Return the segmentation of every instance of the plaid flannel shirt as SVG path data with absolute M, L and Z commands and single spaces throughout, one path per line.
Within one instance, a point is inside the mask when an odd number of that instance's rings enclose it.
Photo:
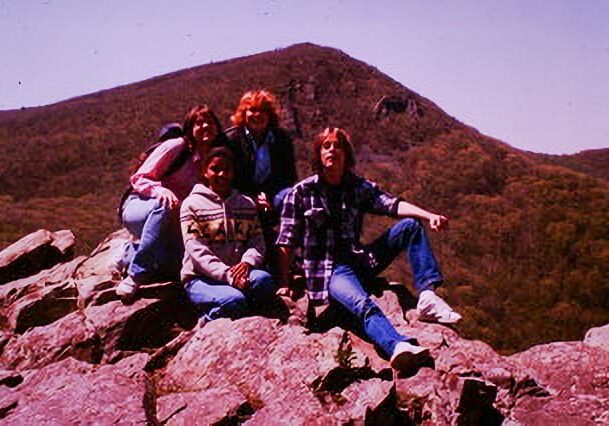
M 334 230 L 330 224 L 326 185 L 318 175 L 313 175 L 296 184 L 284 200 L 279 233 L 276 244 L 295 248 L 302 247 L 303 267 L 305 272 L 308 296 L 311 302 L 325 305 L 328 301 L 328 284 L 333 270 L 334 262 L 333 258 L 335 242 Z M 359 243 L 364 212 L 390 216 L 395 216 L 400 199 L 383 191 L 374 183 L 354 174 L 349 173 L 346 177 L 341 200 L 341 238 Z

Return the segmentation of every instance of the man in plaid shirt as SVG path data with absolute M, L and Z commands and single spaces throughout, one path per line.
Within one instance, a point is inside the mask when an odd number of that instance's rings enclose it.
M 448 218 L 427 211 L 383 191 L 374 183 L 352 173 L 355 160 L 349 136 L 343 129 L 327 128 L 313 142 L 313 155 L 316 174 L 299 182 L 285 198 L 277 244 L 279 248 L 279 279 L 281 284 L 287 284 L 293 249 L 301 247 L 309 299 L 313 304 L 338 303 L 356 318 L 366 334 L 390 360 L 392 367 L 398 370 L 407 370 L 419 365 L 429 357 L 428 349 L 418 346 L 415 340 L 399 334 L 363 288 L 361 282 L 376 275 L 385 269 L 400 252 L 405 252 L 412 268 L 419 299 L 417 307 L 421 320 L 449 323 L 457 322 L 461 317 L 433 292 L 442 281 L 442 276 L 420 220 L 428 221 L 432 230 L 440 230 L 447 226 Z M 371 213 L 404 218 L 368 246 L 360 243 L 363 213 Z

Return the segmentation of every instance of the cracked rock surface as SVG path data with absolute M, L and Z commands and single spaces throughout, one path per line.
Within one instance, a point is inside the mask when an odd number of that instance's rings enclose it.
M 117 281 L 106 267 L 110 255 L 125 235 L 121 230 L 109 236 L 89 257 L 61 258 L 54 264 L 33 265 L 31 274 L 0 283 L 0 420 L 7 424 L 116 424 L 277 424 L 462 425 L 479 424 L 532 425 L 553 424 L 586 425 L 609 424 L 609 354 L 602 329 L 594 332 L 587 342 L 563 342 L 540 345 L 505 358 L 483 342 L 462 339 L 457 331 L 443 326 L 418 322 L 416 312 L 406 305 L 402 286 L 384 284 L 374 298 L 398 329 L 432 350 L 433 362 L 407 375 L 396 375 L 373 347 L 354 331 L 341 328 L 342 322 L 327 311 L 321 312 L 315 322 L 308 319 L 306 300 L 278 299 L 276 309 L 234 321 L 222 318 L 199 327 L 178 283 L 157 283 L 143 288 L 138 299 L 127 306 L 117 299 L 113 289 Z M 36 241 L 48 239 L 50 233 L 40 231 L 10 247 L 11 253 L 0 253 L 0 259 L 23 259 L 17 251 L 32 252 Z M 69 252 L 70 238 L 57 245 Z M 10 270 L 10 260 L 1 266 Z

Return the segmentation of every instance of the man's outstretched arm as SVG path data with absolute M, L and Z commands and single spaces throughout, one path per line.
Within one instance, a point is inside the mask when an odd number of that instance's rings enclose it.
M 414 217 L 428 221 L 431 229 L 435 231 L 440 231 L 448 228 L 448 218 L 442 215 L 432 213 L 415 205 L 402 200 L 398 203 L 397 215 L 400 217 Z

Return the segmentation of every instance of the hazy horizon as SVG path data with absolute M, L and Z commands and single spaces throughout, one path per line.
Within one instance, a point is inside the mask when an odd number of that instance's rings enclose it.
M 606 77 L 609 73 L 609 2 L 591 1 L 580 4 L 565 0 L 552 2 L 513 0 L 494 5 L 476 1 L 447 2 L 383 1 L 372 4 L 361 1 L 315 1 L 305 4 L 294 1 L 233 2 L 229 4 L 183 1 L 80 2 L 73 0 L 17 1 L 0 0 L 0 35 L 4 41 L 0 48 L 0 110 L 46 105 L 197 66 L 308 42 L 341 50 L 365 62 L 437 104 L 449 114 L 488 135 L 525 150 L 550 153 L 572 153 L 588 149 L 609 148 L 609 84 Z

